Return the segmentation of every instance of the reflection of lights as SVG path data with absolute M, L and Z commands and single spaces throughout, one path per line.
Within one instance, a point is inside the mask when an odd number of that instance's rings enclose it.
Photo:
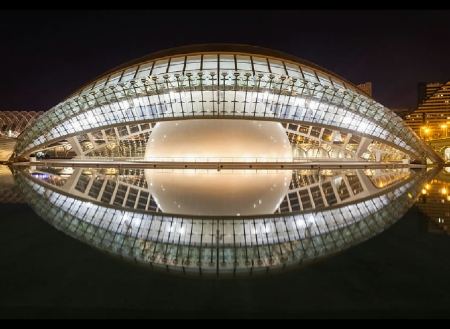
M 38 173 L 31 173 L 30 176 L 35 178 L 42 179 L 47 179 L 51 177 L 51 175 L 50 174 Z
M 430 131 L 430 129 L 428 127 L 424 126 L 422 128 L 421 126 L 420 132 L 420 136 L 421 138 L 426 137 L 422 135 L 422 131 L 426 136 Z

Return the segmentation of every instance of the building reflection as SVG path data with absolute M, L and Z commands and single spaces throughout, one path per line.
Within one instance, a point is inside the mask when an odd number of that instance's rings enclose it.
M 174 202 L 180 194 L 161 193 L 156 199 L 151 187 L 152 173 L 146 168 L 102 168 L 18 166 L 12 168 L 15 182 L 22 196 L 38 215 L 56 228 L 81 241 L 116 256 L 153 269 L 181 275 L 231 277 L 273 273 L 305 266 L 347 249 L 380 233 L 397 221 L 415 204 L 423 200 L 422 187 L 433 180 L 441 168 L 343 169 L 279 170 L 278 174 L 287 187 L 274 192 L 259 185 L 259 175 L 266 178 L 268 173 L 246 170 L 247 184 L 261 190 L 254 193 L 248 188 L 235 192 L 242 204 L 248 203 L 248 209 L 258 209 L 259 200 L 274 205 L 272 210 L 257 211 L 246 215 L 238 213 L 230 215 L 219 206 L 216 214 L 201 215 L 174 210 L 180 202 Z M 212 185 L 208 182 L 202 194 L 191 191 L 190 209 L 206 206 L 211 209 L 222 202 L 220 197 L 204 199 Z M 182 170 L 167 169 L 158 178 L 159 185 L 170 186 L 190 173 Z M 200 174 L 206 177 L 198 180 L 213 179 L 218 174 L 206 170 Z M 169 198 L 163 203 L 175 206 L 164 209 L 160 198 Z M 240 177 L 240 172 L 224 171 L 227 175 Z M 225 183 L 216 179 L 219 189 Z M 195 188 L 203 189 L 199 182 Z
M 6 165 L 0 165 L 0 204 L 9 203 L 25 203 L 25 201 L 22 197 L 15 183 L 11 168 Z
M 450 230 L 450 167 L 444 167 L 439 173 L 427 181 L 422 188 L 419 198 L 415 205 L 426 218 L 426 226 L 425 228 L 427 232 L 432 233 L 443 234 L 441 233 L 449 234 Z

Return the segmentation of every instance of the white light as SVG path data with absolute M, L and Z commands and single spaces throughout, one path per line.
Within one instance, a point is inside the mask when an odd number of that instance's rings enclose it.
M 142 98 L 134 98 L 133 101 L 134 107 L 138 107 L 140 106 L 140 102 L 138 101 Z
M 352 119 L 351 117 L 347 116 L 343 118 L 343 123 L 348 125 L 349 124 L 351 123 Z
M 310 109 L 315 110 L 319 107 L 319 103 L 315 101 L 310 101 L 309 106 Z
M 368 124 L 364 122 L 362 122 L 358 125 L 357 130 L 361 132 L 365 132 L 367 128 Z

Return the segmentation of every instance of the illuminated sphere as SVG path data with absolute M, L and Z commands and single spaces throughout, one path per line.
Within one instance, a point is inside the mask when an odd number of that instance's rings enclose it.
M 194 120 L 159 122 L 153 130 L 147 145 L 145 155 L 145 159 L 157 160 L 163 158 L 167 158 L 179 161 L 208 161 L 238 161 L 292 161 L 292 150 L 284 128 L 278 122 L 271 122 L 244 120 L 222 119 L 199 119 Z
M 175 170 L 170 172 L 150 169 L 145 169 L 145 175 L 150 191 L 158 203 L 161 210 L 167 213 L 190 215 L 220 215 L 224 216 L 268 214 L 274 213 L 281 201 L 288 191 L 292 172 L 288 170 L 273 170 L 260 172 L 252 170 L 211 170 L 207 171 L 193 170 Z M 160 122 L 154 128 L 147 145 L 145 158 L 154 160 L 171 158 L 176 161 L 292 161 L 292 153 L 290 144 L 284 129 L 279 123 L 258 121 L 214 119 L 212 120 L 195 120 Z

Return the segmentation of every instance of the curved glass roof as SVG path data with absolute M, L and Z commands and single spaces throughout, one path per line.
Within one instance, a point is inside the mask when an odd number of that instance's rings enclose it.
M 124 64 L 107 72 L 84 86 L 40 117 L 22 134 L 15 150 L 17 154 L 30 153 L 59 140 L 97 129 L 135 123 L 164 121 L 176 119 L 185 120 L 194 118 L 208 119 L 215 118 L 248 119 L 306 124 L 357 134 L 367 139 L 367 146 L 373 141 L 382 142 L 402 153 L 401 157 L 416 161 L 429 157 L 434 163 L 442 161 L 396 114 L 344 79 L 319 66 L 291 55 L 268 49 L 244 45 L 214 44 L 179 47 L 155 53 Z

